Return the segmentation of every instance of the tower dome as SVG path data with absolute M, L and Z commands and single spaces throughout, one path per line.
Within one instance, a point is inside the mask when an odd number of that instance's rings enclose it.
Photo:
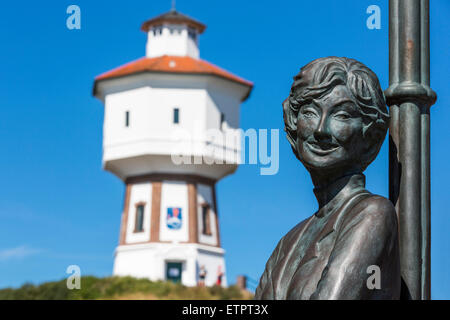
M 146 57 L 153 57 L 162 55 L 189 56 L 195 58 L 199 57 L 199 46 L 198 36 L 207 28 L 204 24 L 185 15 L 173 9 L 171 11 L 156 17 L 148 20 L 142 24 L 141 30 L 148 33 L 148 38 L 146 52 Z

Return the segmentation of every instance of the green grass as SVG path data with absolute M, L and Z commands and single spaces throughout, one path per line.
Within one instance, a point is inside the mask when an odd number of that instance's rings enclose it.
M 15 289 L 9 288 L 0 290 L 0 300 L 58 300 L 101 299 L 169 299 L 204 300 L 217 299 L 221 300 L 242 299 L 250 299 L 251 295 L 242 291 L 235 286 L 224 288 L 218 286 L 208 287 L 187 287 L 176 283 L 158 281 L 156 282 L 145 279 L 138 279 L 131 277 L 113 277 L 99 278 L 92 276 L 81 277 L 81 289 L 68 290 L 66 284 L 66 280 L 52 282 L 48 282 L 38 285 L 26 284 L 19 288 Z

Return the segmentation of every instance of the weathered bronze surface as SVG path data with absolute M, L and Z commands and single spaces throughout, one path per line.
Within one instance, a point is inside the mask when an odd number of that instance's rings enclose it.
M 398 299 L 400 295 L 400 269 L 397 218 L 394 206 L 386 198 L 372 194 L 365 189 L 364 170 L 376 157 L 386 135 L 389 119 L 383 93 L 376 75 L 362 63 L 349 58 L 328 57 L 315 60 L 303 67 L 294 80 L 289 97 L 283 103 L 285 129 L 294 153 L 310 173 L 319 207 L 317 212 L 297 225 L 281 239 L 268 261 L 255 294 L 255 299 Z M 368 286 L 368 279 L 376 267 L 380 269 L 380 285 L 379 289 Z
M 395 204 L 400 224 L 399 238 L 402 281 L 402 299 L 431 299 L 430 281 L 431 277 L 430 245 L 431 240 L 430 211 L 430 114 L 429 109 L 436 100 L 436 94 L 430 87 L 429 8 L 429 0 L 389 0 L 389 87 L 385 93 L 391 116 L 389 149 L 390 159 L 389 163 L 390 179 L 389 184 L 391 201 Z

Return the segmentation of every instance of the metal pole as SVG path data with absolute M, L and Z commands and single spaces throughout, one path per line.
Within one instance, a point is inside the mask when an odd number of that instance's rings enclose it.
M 390 168 L 390 199 L 396 206 L 399 222 L 399 235 L 402 282 L 402 296 L 412 299 L 430 299 L 430 195 L 429 126 L 429 109 L 436 99 L 436 95 L 429 86 L 429 0 L 390 0 L 389 7 L 389 74 L 389 87 L 385 92 L 391 115 L 390 132 L 389 164 Z
M 429 109 L 436 99 L 436 94 L 432 92 L 434 94 L 433 101 L 429 101 L 429 105 L 422 105 L 421 116 L 421 177 L 422 225 L 422 299 L 427 300 L 431 299 L 431 227 L 430 216 L 431 210 L 430 187 L 430 113 Z M 430 59 L 429 36 L 429 0 L 425 1 L 421 1 L 421 83 L 429 89 L 430 83 Z

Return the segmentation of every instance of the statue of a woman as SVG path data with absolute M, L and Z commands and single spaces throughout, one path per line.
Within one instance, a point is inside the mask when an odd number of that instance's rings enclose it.
M 385 137 L 389 120 L 384 97 L 377 77 L 368 67 L 353 59 L 333 57 L 327 57 L 315 60 L 306 65 L 295 78 L 289 96 L 283 103 L 285 129 L 294 153 L 310 173 L 319 207 L 317 212 L 297 225 L 281 239 L 268 261 L 255 294 L 255 299 L 398 299 L 400 295 L 400 273 L 397 219 L 395 209 L 388 199 L 371 193 L 365 189 L 365 177 L 362 173 L 377 155 Z

